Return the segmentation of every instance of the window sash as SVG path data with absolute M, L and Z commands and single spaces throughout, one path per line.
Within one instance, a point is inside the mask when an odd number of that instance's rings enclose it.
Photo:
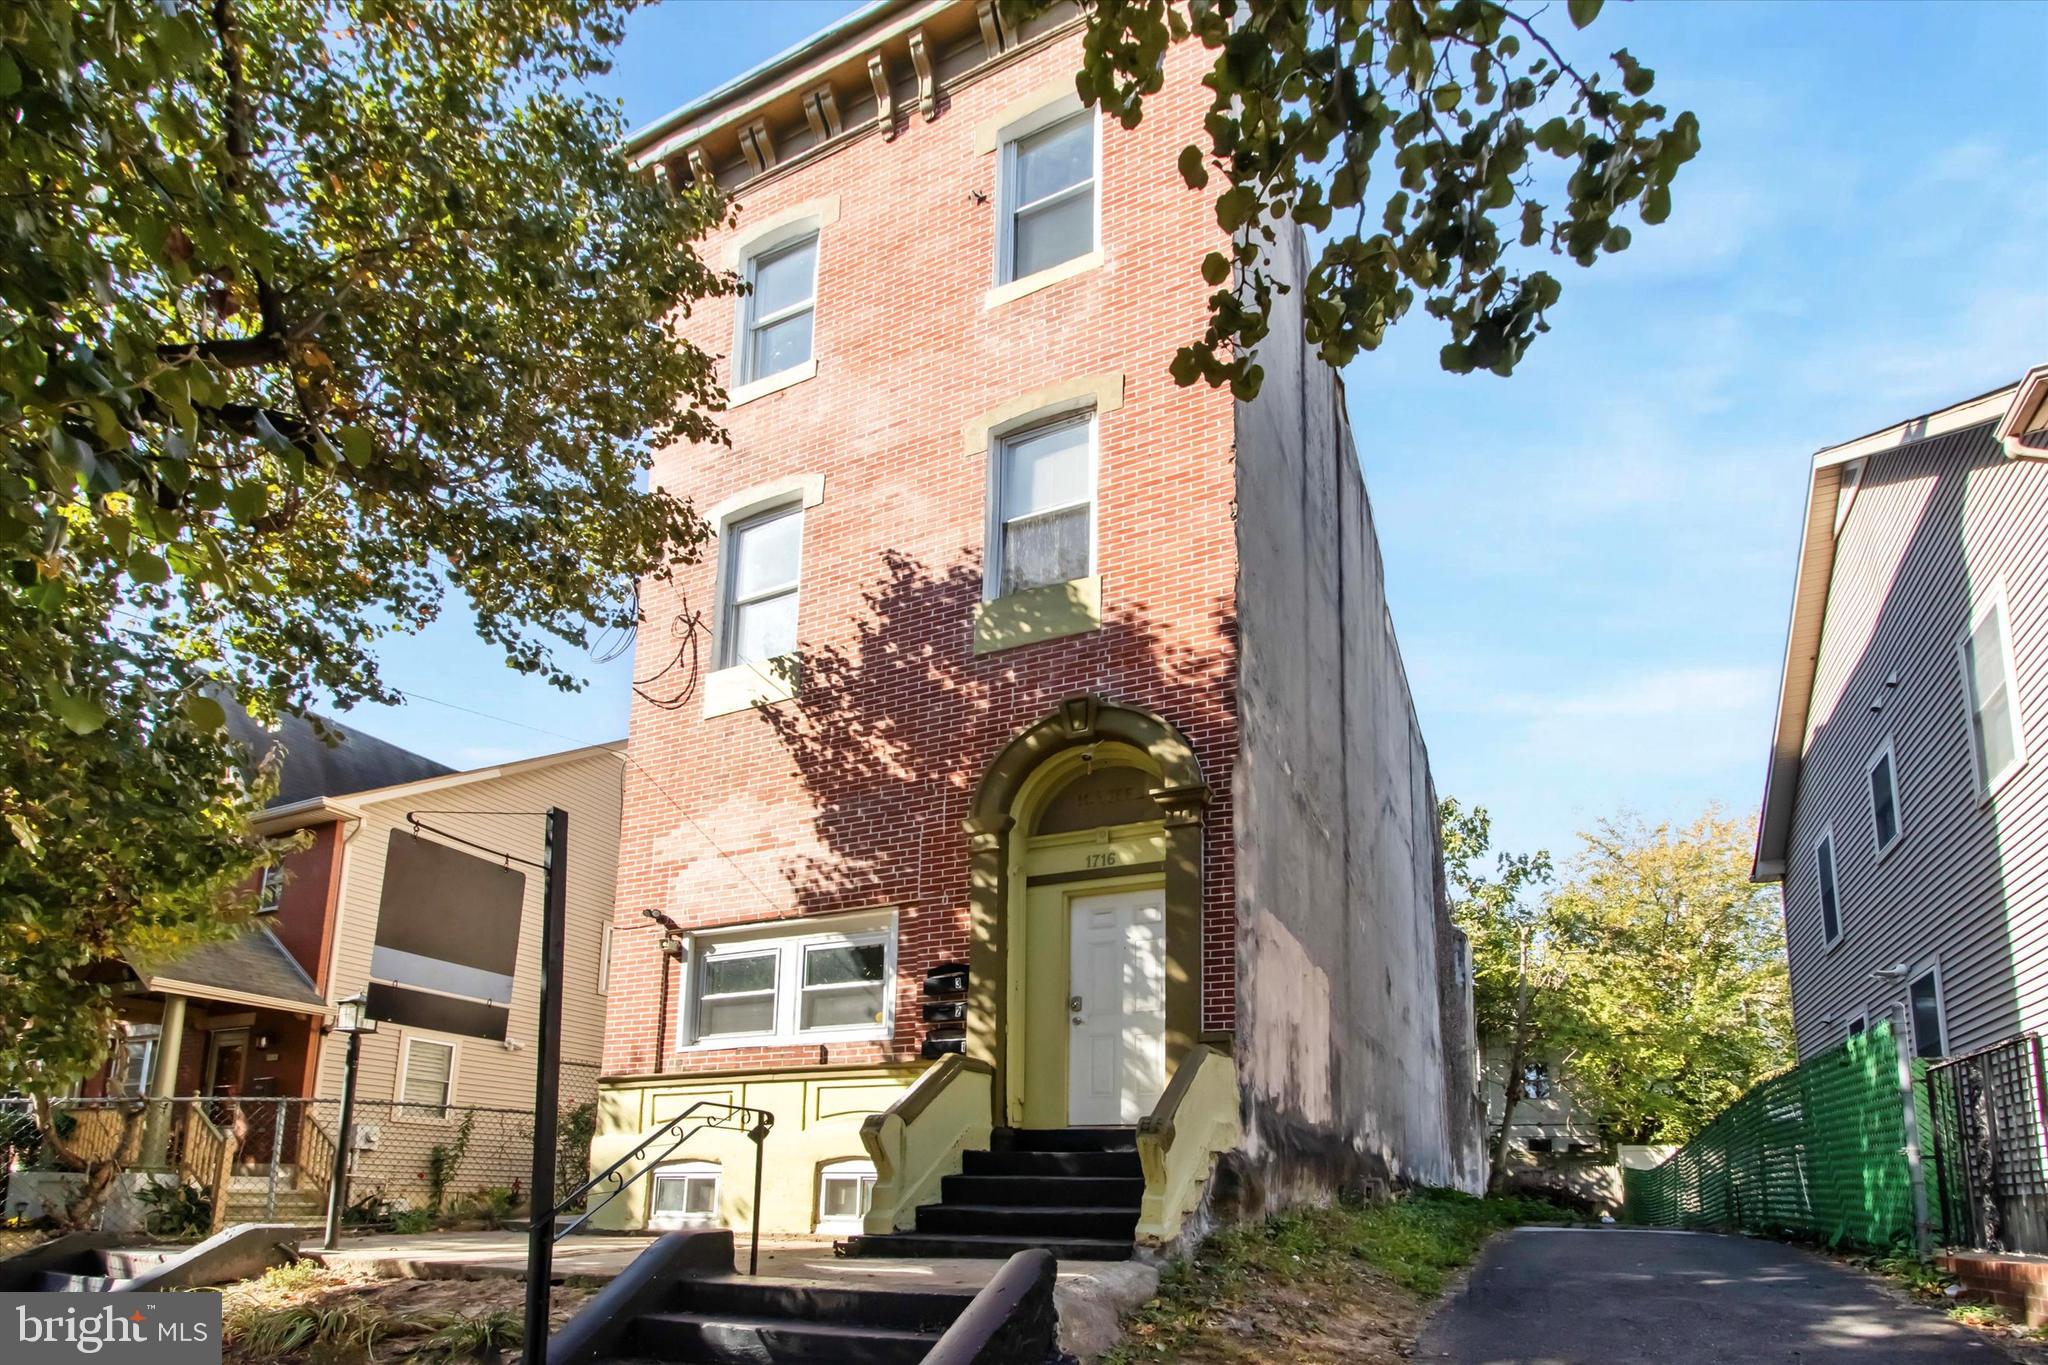
M 1936 972 L 1930 970 L 1915 978 L 1909 987 L 1908 1006 L 1913 1029 L 1915 1055 L 1930 1060 L 1944 1055 L 1946 1047 L 1945 1024 L 1942 1015 L 1939 981 Z
M 1956 644 L 1963 675 L 1972 758 L 1981 797 L 1988 800 L 2028 759 L 2019 698 L 2014 685 L 2009 613 L 2002 585 L 1975 610 Z
M 719 667 L 733 667 L 749 661 L 740 654 L 740 617 L 749 608 L 769 605 L 786 598 L 800 598 L 802 571 L 803 506 L 798 502 L 746 518 L 727 527 L 722 536 L 728 541 L 724 554 L 722 592 L 725 598 L 721 611 L 717 654 Z M 748 535 L 788 518 L 795 518 L 796 548 L 790 575 L 755 585 L 745 593 L 739 590 Z
M 649 1205 L 649 1223 L 661 1221 L 691 1224 L 716 1224 L 719 1220 L 719 1197 L 722 1171 L 714 1169 L 656 1170 Z M 664 1185 L 676 1190 L 675 1208 L 664 1208 Z
M 404 1073 L 401 1089 L 401 1102 L 412 1116 L 443 1117 L 450 1106 L 455 1058 L 454 1045 L 426 1039 L 409 1039 L 406 1045 Z M 430 1062 L 422 1069 L 422 1058 L 438 1056 L 439 1063 Z M 428 1088 L 432 1090 L 432 1098 L 428 1098 Z
M 1008 283 L 1062 264 L 1099 247 L 1100 213 L 1096 188 L 1100 179 L 1100 128 L 1093 111 L 1086 110 L 1051 121 L 1026 133 L 1007 138 L 1003 145 L 1003 186 L 1004 208 L 997 283 Z M 1081 179 L 1028 201 L 1020 200 L 1022 176 L 1022 143 L 1072 122 L 1087 120 L 1090 149 L 1088 173 Z M 1079 251 L 1027 273 L 1018 270 L 1019 223 L 1036 212 L 1052 209 L 1085 194 L 1094 202 L 1090 216 L 1089 240 Z
M 1889 742 L 1871 759 L 1868 771 L 1874 837 L 1877 853 L 1881 855 L 1897 843 L 1902 834 L 1898 795 L 1896 765 L 1894 752 Z

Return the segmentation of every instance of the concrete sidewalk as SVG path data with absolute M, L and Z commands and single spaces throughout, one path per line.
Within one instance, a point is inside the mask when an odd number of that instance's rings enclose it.
M 1494 1365 L 1575 1365 L 1579 1362 L 1653 1361 L 1673 1365 L 1719 1365 L 1723 1362 L 1855 1362 L 1859 1365 L 1923 1365 L 2004 1359 L 1997 1347 L 1931 1309 L 1898 1301 L 1857 1272 L 1781 1243 L 1737 1236 L 1630 1229 L 1522 1228 L 1492 1243 L 1463 1287 L 1425 1327 L 1412 1359 Z

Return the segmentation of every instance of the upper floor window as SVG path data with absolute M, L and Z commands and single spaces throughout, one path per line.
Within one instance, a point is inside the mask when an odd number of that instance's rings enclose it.
M 993 509 L 987 595 L 992 599 L 1025 590 L 1085 578 L 1093 573 L 1095 465 L 1093 413 L 1062 418 L 999 438 L 993 464 Z
M 1971 735 L 1973 759 L 1980 794 L 1989 798 L 2025 763 L 2026 751 L 2014 678 L 2005 593 L 2002 587 L 1993 591 L 1973 612 L 1968 629 L 1960 636 L 1958 642 Z
M 1815 856 L 1824 939 L 1831 946 L 1842 934 L 1839 912 L 1836 865 L 1831 832 L 1823 835 L 1816 846 Z
M 753 383 L 804 364 L 812 358 L 818 238 L 815 233 L 759 253 L 747 261 L 746 281 L 752 288 L 743 301 L 743 322 L 737 384 Z
M 726 600 L 721 613 L 720 667 L 764 662 L 795 652 L 796 643 L 803 509 L 801 503 L 777 508 L 736 524 L 728 531 L 724 579 Z
M 1084 110 L 1006 140 L 1002 146 L 1001 199 L 998 284 L 1021 279 L 1095 250 L 1097 235 L 1098 122 L 1093 110 Z
M 263 870 L 256 913 L 265 915 L 276 913 L 280 907 L 287 874 L 281 865 L 272 865 Z
M 1902 834 L 1897 782 L 1895 752 L 1892 740 L 1888 737 L 1869 761 L 1868 772 L 1876 853 L 1881 859 L 1899 840 Z

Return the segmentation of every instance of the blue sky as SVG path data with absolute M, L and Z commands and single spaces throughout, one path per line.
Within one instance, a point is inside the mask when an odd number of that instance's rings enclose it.
M 1419 311 L 1344 376 L 1387 568 L 1390 598 L 1441 792 L 1492 807 L 1500 846 L 1568 851 L 1575 831 L 1620 810 L 1685 821 L 1711 801 L 1746 813 L 1758 798 L 1790 594 L 1807 457 L 1818 448 L 2000 385 L 2048 356 L 2048 120 L 2039 101 L 2038 56 L 2048 42 L 2048 3 L 1673 3 L 1612 5 L 1568 53 L 1592 58 L 1623 45 L 1658 70 L 1658 98 L 1701 116 L 1704 150 L 1679 178 L 1671 221 L 1588 272 L 1561 262 L 1565 294 L 1546 336 L 1512 379 L 1444 375 L 1435 356 L 1445 337 Z M 472 766 L 624 733 L 630 661 L 591 666 L 588 691 L 568 697 L 506 669 L 453 605 L 442 624 L 385 649 L 387 678 L 415 699 L 405 708 L 358 708 L 349 722 L 451 764 Z M 855 6 L 834 2 L 697 0 L 640 13 L 604 89 L 639 125 L 782 49 Z

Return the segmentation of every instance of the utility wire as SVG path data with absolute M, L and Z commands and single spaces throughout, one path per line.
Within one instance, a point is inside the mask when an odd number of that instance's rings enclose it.
M 723 848 L 667 789 L 624 748 L 616 751 L 623 761 L 635 769 L 706 843 L 737 872 L 771 909 L 782 910 L 784 906 L 768 893 L 735 857 Z M 583 743 L 578 737 L 496 715 L 413 691 L 400 690 L 408 699 L 423 701 L 491 721 L 548 735 L 575 743 Z

